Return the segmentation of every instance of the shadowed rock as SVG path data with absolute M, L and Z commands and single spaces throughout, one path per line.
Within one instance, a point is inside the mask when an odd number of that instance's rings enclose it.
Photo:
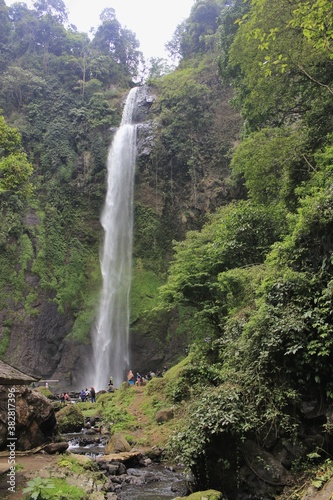
M 56 420 L 53 407 L 49 400 L 42 395 L 24 386 L 15 386 L 15 411 L 15 422 L 14 431 L 8 424 L 8 412 L 12 407 L 8 405 L 8 400 L 9 388 L 5 386 L 0 386 L 0 449 L 6 449 L 8 438 L 13 437 L 17 438 L 15 442 L 15 446 L 16 450 L 26 451 L 37 447 L 52 439 L 55 432 L 56 426 Z M 8 435 L 8 430 L 14 434 Z M 10 401 L 14 398 L 11 396 Z

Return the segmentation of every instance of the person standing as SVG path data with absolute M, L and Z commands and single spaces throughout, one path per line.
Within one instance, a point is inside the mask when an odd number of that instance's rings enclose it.
M 97 402 L 96 401 L 96 395 L 94 387 L 91 387 L 90 391 L 91 401 L 93 403 Z
M 135 379 L 134 375 L 132 371 L 133 370 L 129 370 L 127 376 L 128 383 L 131 385 L 134 385 Z

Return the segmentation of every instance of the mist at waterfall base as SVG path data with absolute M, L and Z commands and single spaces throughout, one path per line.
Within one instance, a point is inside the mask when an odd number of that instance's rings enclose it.
M 108 154 L 107 171 L 107 190 L 105 202 L 101 217 L 101 221 L 104 231 L 104 241 L 100 259 L 101 263 L 101 272 L 103 281 L 97 318 L 92 334 L 93 362 L 91 382 L 96 390 L 106 389 L 111 375 L 116 388 L 124 381 L 129 365 L 129 297 L 131 282 L 132 243 L 133 235 L 133 204 L 134 176 L 136 157 L 136 125 L 131 122 L 136 103 L 138 87 L 134 87 L 128 94 L 123 112 L 121 124 L 114 137 Z

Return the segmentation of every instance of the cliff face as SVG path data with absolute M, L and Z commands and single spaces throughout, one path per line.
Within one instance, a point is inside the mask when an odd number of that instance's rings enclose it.
M 86 192 L 81 186 L 83 180 L 80 172 L 74 196 L 79 200 L 71 206 L 76 221 L 64 222 L 65 212 L 61 212 L 60 228 L 64 245 L 68 245 L 63 257 L 64 267 L 63 276 L 57 280 L 41 278 L 38 265 L 41 253 L 47 251 L 47 231 L 54 230 L 54 216 L 52 211 L 48 228 L 44 217 L 42 221 L 31 207 L 24 215 L 24 230 L 29 239 L 31 250 L 23 271 L 17 261 L 17 272 L 25 275 L 20 298 L 15 300 L 10 296 L 1 311 L 3 321 L 0 331 L 0 340 L 6 348 L 5 359 L 15 366 L 38 377 L 58 380 L 61 388 L 79 388 L 90 383 L 84 377 L 84 369 L 89 363 L 91 352 L 89 336 L 98 297 L 99 282 L 98 269 L 98 246 L 102 236 L 98 219 L 103 197 L 87 205 Z M 214 81 L 215 96 L 213 100 L 204 105 L 209 113 L 212 128 L 221 122 L 220 131 L 225 130 L 224 143 L 224 153 L 219 152 L 219 163 L 217 164 L 216 140 L 211 138 L 205 145 L 205 135 L 210 131 L 192 133 L 191 143 L 197 154 L 185 161 L 174 145 L 170 148 L 164 134 L 166 129 L 161 118 L 166 105 L 161 105 L 161 88 L 142 87 L 134 119 L 138 126 L 138 144 L 137 169 L 135 183 L 135 224 L 133 266 L 139 267 L 162 283 L 168 260 L 172 254 L 172 240 L 182 238 L 187 230 L 200 227 L 205 215 L 229 200 L 232 195 L 226 184 L 228 173 L 226 153 L 237 137 L 236 132 L 230 133 L 231 128 L 238 133 L 239 118 L 231 110 L 229 102 L 231 95 L 229 89 L 223 89 Z M 185 354 L 188 338 L 176 334 L 178 320 L 176 312 L 149 319 L 140 309 L 133 306 L 130 334 L 131 369 L 143 371 L 160 368 Z M 152 292 L 144 292 L 139 279 L 137 287 L 147 300 L 153 303 L 157 290 L 155 284 Z M 75 253 L 71 250 L 66 231 L 69 235 L 72 222 L 75 233 Z M 70 289 L 73 273 L 85 275 L 81 281 Z M 66 305 L 75 301 L 75 294 L 79 297 L 83 289 L 88 290 L 74 308 Z M 85 163 L 86 153 L 82 153 L 77 162 L 79 173 Z M 43 232 L 46 241 L 45 248 L 41 250 L 40 238 Z M 83 210 L 90 210 L 83 223 L 81 222 Z M 229 127 L 222 119 L 221 113 L 230 119 Z M 101 175 L 97 175 L 93 183 L 101 183 Z M 192 162 L 196 162 L 195 172 L 191 171 Z M 52 241 L 52 246 L 57 247 L 57 238 Z M 99 185 L 98 189 L 102 194 L 105 188 Z M 88 177 L 89 164 L 84 168 Z M 176 147 L 181 150 L 182 139 Z M 65 298 L 60 299 L 62 289 Z M 66 294 L 71 297 L 66 303 Z M 59 292 L 54 290 L 55 282 Z

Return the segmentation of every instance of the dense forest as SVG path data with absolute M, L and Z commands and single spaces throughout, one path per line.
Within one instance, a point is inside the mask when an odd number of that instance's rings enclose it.
M 0 0 L 0 219 L 0 279 L 0 356 L 43 377 L 62 369 L 70 381 L 73 373 L 62 347 L 74 349 L 77 365 L 83 360 L 95 312 L 100 282 L 98 255 L 101 234 L 99 215 L 105 192 L 105 162 L 112 131 L 119 124 L 124 98 L 132 86 L 146 84 L 153 97 L 150 109 L 149 147 L 138 158 L 136 184 L 131 333 L 155 345 L 156 359 L 175 363 L 188 355 L 169 396 L 174 405 L 187 403 L 189 410 L 182 429 L 170 444 L 170 452 L 191 469 L 201 486 L 223 487 L 231 495 L 238 487 L 239 453 L 249 458 L 254 449 L 272 451 L 279 438 L 279 452 L 287 472 L 296 460 L 325 460 L 332 450 L 331 406 L 333 401 L 333 327 L 332 306 L 333 284 L 333 201 L 332 180 L 333 158 L 333 6 L 329 0 L 196 0 L 189 17 L 178 27 L 167 48 L 178 63 L 173 71 L 165 60 L 144 61 L 135 34 L 121 26 L 112 7 L 101 14 L 101 23 L 90 37 L 68 25 L 62 0 L 37 0 L 31 9 L 21 2 L 8 7 Z M 273 491 L 287 483 L 279 475 L 257 498 L 275 498 Z M 171 342 L 177 347 L 169 358 L 156 353 Z

